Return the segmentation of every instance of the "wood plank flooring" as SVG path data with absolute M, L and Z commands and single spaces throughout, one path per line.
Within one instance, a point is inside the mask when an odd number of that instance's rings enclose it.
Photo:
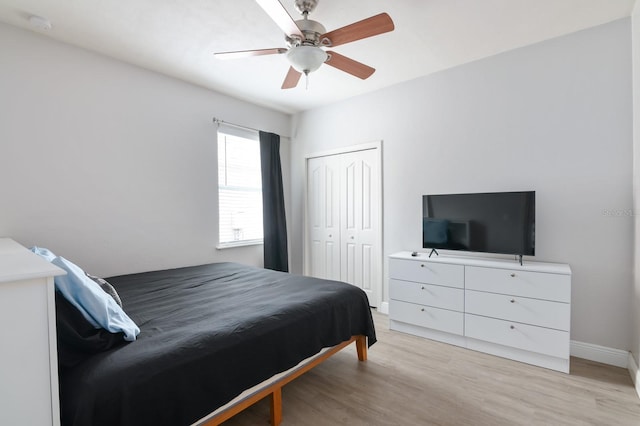
M 355 345 L 346 348 L 316 368 L 283 388 L 283 426 L 379 425 L 640 425 L 640 403 L 627 370 L 572 357 L 570 375 L 520 363 L 388 330 L 388 317 L 374 312 L 378 342 L 368 350 L 369 361 L 358 363 Z M 225 426 L 269 425 L 269 403 L 264 400 L 226 422 Z

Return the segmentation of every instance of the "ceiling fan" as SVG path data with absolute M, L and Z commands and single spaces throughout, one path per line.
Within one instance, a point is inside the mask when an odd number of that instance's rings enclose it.
M 324 63 L 362 79 L 366 79 L 374 73 L 375 69 L 371 67 L 332 51 L 322 49 L 333 47 L 392 31 L 394 27 L 394 23 L 388 14 L 382 13 L 329 32 L 319 22 L 308 19 L 308 15 L 316 8 L 319 0 L 295 0 L 295 7 L 302 14 L 303 19 L 294 21 L 287 11 L 278 0 L 255 0 L 284 32 L 287 48 L 276 48 L 214 53 L 220 59 L 233 59 L 254 56 L 277 54 L 285 54 L 291 65 L 283 83 L 282 90 L 296 87 L 302 74 L 307 75 L 316 70 Z

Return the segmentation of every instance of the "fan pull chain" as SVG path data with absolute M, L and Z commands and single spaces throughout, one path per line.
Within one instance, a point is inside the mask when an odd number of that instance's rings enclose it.
M 309 72 L 305 72 L 305 90 L 308 90 L 309 84 Z

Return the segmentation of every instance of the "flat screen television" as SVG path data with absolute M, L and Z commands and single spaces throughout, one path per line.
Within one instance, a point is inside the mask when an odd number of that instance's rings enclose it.
M 517 255 L 535 255 L 535 191 L 524 191 L 520 192 L 507 192 L 423 195 L 423 249 L 441 249 Z

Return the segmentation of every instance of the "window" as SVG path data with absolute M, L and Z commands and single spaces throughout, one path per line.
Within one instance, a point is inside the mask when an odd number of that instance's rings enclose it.
M 222 128 L 218 130 L 218 170 L 219 182 L 218 186 L 219 210 L 219 247 L 226 247 L 240 245 L 259 244 L 263 242 L 262 186 L 260 158 L 260 151 L 257 132 L 229 130 L 225 127 L 224 132 Z

